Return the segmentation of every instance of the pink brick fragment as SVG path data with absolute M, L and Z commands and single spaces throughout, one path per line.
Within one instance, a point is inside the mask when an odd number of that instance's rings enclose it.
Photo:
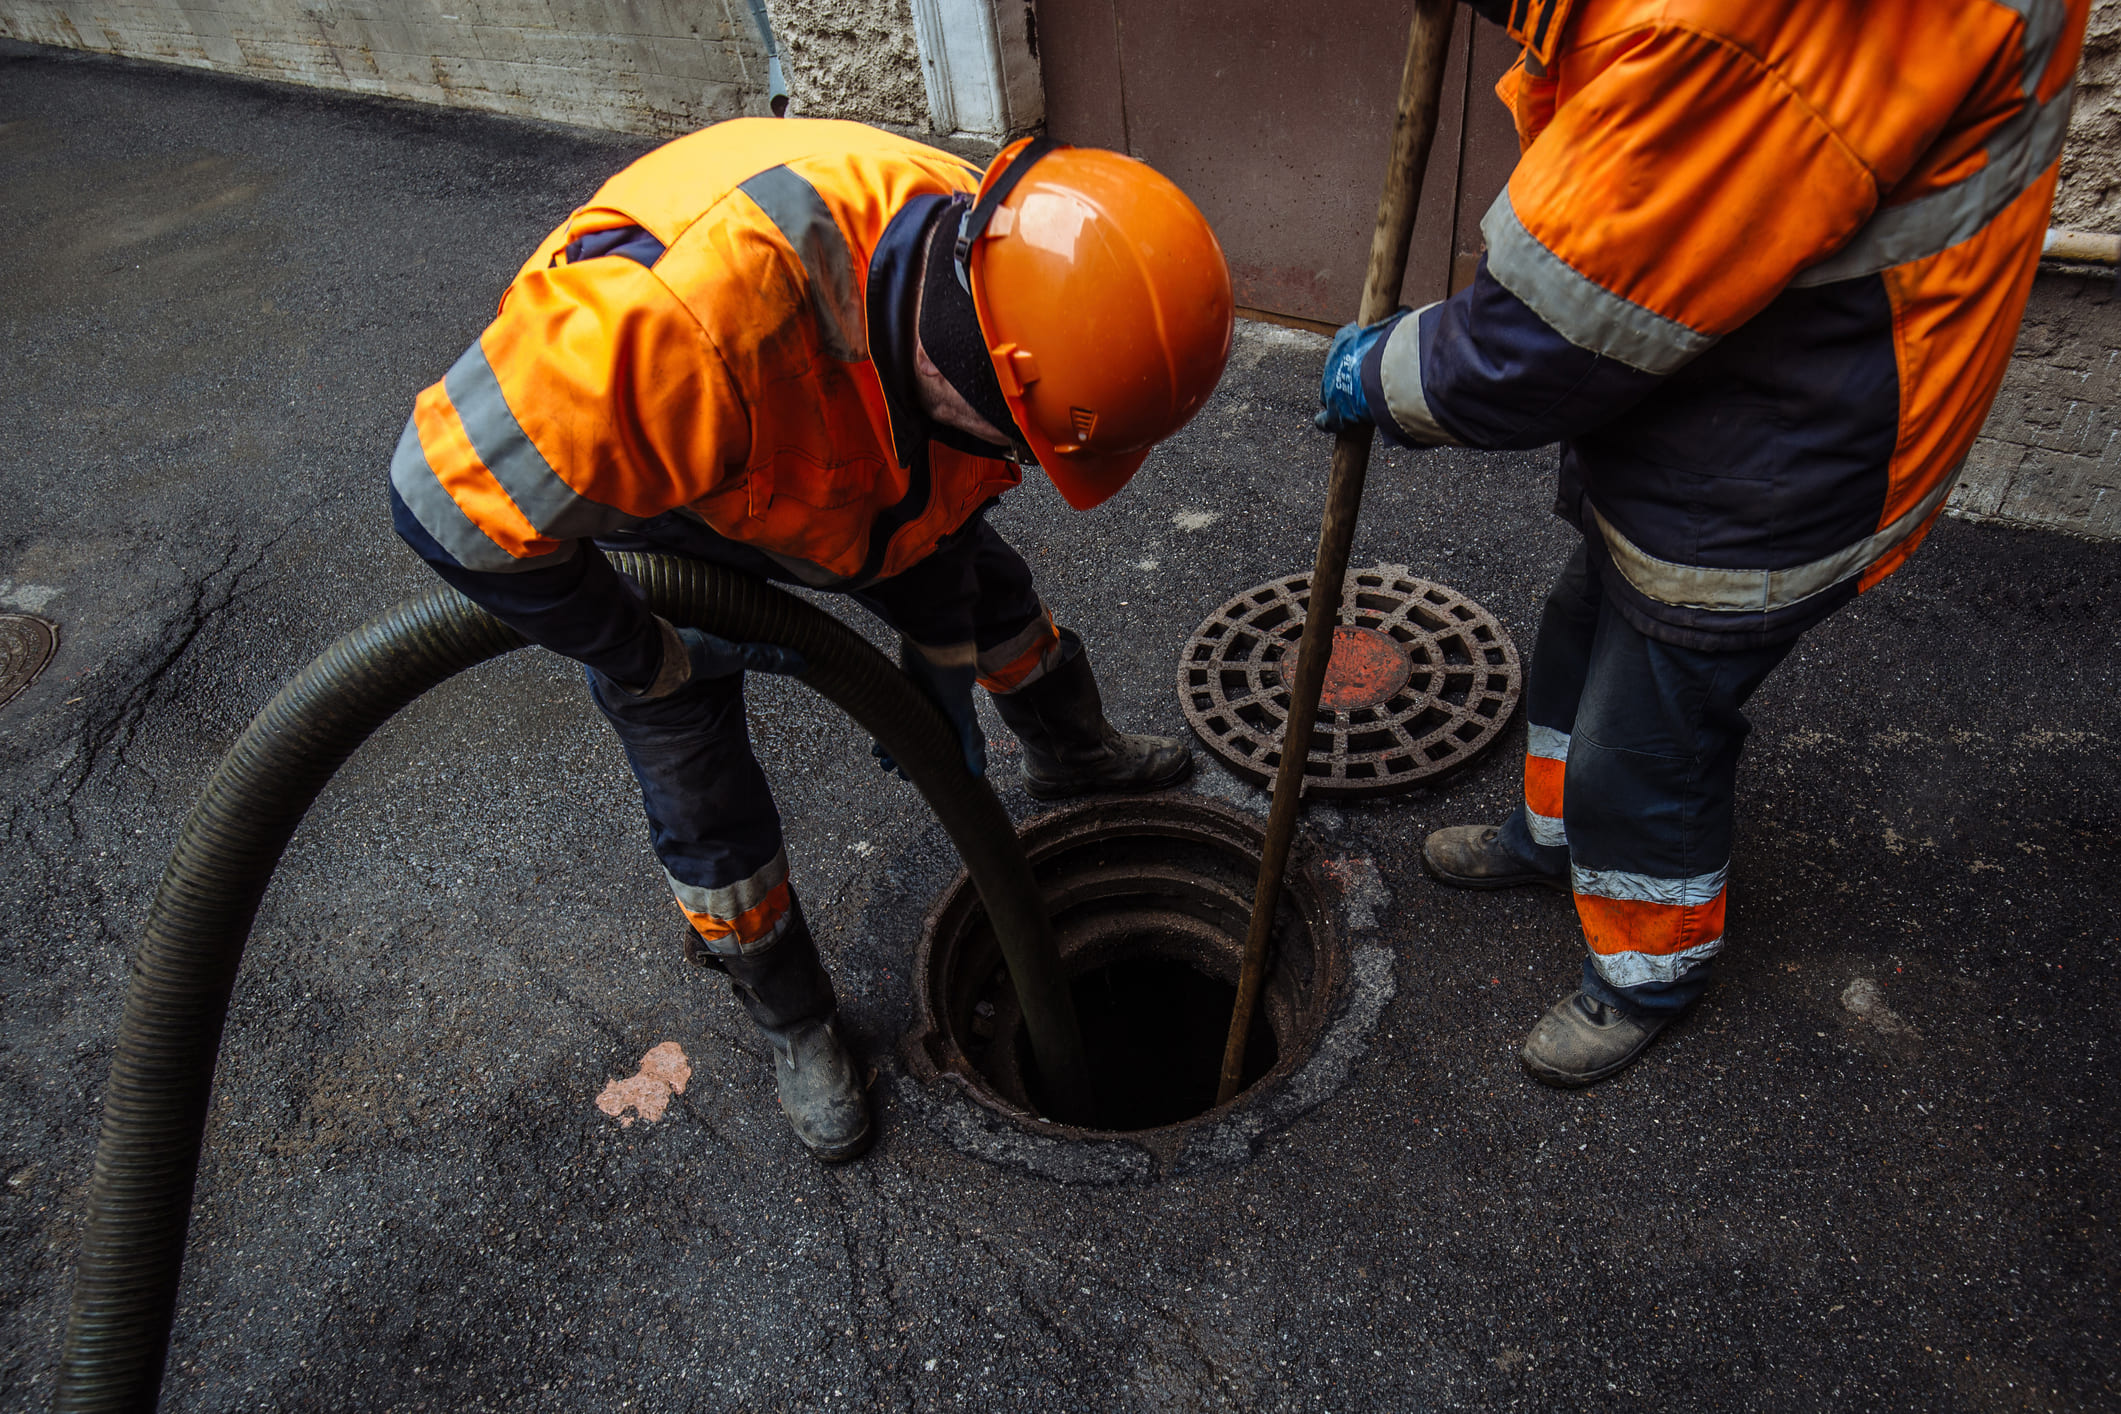
M 651 1123 L 662 1119 L 673 1093 L 682 1093 L 692 1073 L 692 1068 L 678 1043 L 667 1041 L 650 1049 L 642 1058 L 640 1072 L 623 1080 L 610 1080 L 594 1102 L 607 1115 L 620 1119 L 621 1127 L 631 1127 L 636 1117 Z

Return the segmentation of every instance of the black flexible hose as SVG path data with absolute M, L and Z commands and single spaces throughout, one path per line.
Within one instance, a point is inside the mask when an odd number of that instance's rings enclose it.
M 336 642 L 266 704 L 216 769 L 178 837 L 139 941 L 102 1107 L 102 1121 L 54 1407 L 62 1411 L 145 1410 L 156 1404 L 186 1243 L 193 1186 L 228 1000 L 257 907 L 294 829 L 329 778 L 374 730 L 421 694 L 466 668 L 524 645 L 521 637 L 450 588 L 441 588 L 392 609 Z M 911 680 L 853 631 L 821 610 L 758 580 L 696 561 L 625 553 L 611 558 L 644 588 L 651 608 L 679 625 L 795 649 L 809 662 L 801 680 L 843 708 L 901 764 L 955 842 L 1004 947 L 1044 1076 L 1076 1078 L 1064 1108 L 1086 1119 L 1088 1087 L 1072 998 L 1063 982 L 1051 926 L 1011 822 L 986 783 L 965 771 L 954 730 Z

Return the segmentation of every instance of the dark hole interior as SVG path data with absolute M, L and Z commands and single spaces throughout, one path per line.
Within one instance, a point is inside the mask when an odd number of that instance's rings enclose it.
M 1075 978 L 1073 991 L 1099 1111 L 1096 1128 L 1122 1131 L 1146 1129 L 1190 1119 L 1213 1107 L 1235 992 L 1234 984 L 1209 977 L 1184 961 L 1147 956 L 1120 959 Z M 1242 1086 L 1251 1087 L 1275 1065 L 1279 1047 L 1264 1014 L 1253 1025 L 1242 1074 Z M 1043 1114 L 1046 1108 L 1027 1037 L 1018 1033 L 1018 1058 L 1028 1097 Z

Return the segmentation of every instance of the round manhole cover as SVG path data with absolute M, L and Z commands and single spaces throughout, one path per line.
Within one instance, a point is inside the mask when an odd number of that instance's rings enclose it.
M 1471 762 L 1501 734 L 1522 696 L 1522 668 L 1514 644 L 1499 622 L 1480 605 L 1445 586 L 1415 577 L 1404 566 L 1380 565 L 1348 575 L 1306 770 L 1306 790 L 1323 795 L 1363 795 L 1432 782 Z M 1257 784 L 1269 784 L 1279 764 L 1289 698 L 1283 657 L 1293 664 L 1308 602 L 1308 574 L 1273 580 L 1233 597 L 1200 625 L 1183 649 L 1178 680 L 1180 702 L 1193 731 L 1236 772 Z
M 50 660 L 57 643 L 57 627 L 42 619 L 22 614 L 0 614 L 0 706 L 5 704 L 34 680 Z

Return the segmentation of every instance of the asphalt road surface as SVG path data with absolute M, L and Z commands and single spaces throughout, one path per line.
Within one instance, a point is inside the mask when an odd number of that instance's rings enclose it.
M 1332 1091 L 1233 1165 L 1121 1184 L 1065 1184 L 952 1135 L 894 1057 L 909 1016 L 908 947 L 955 860 L 911 788 L 876 775 L 861 735 L 798 686 L 760 685 L 752 721 L 788 825 L 790 855 L 875 1085 L 882 1139 L 866 1162 L 829 1170 L 803 1156 L 774 1107 L 767 1050 L 717 980 L 688 967 L 624 764 L 567 662 L 528 652 L 468 673 L 405 711 L 353 759 L 300 831 L 257 920 L 228 1026 L 165 1392 L 170 1409 L 1622 1409 L 2079 1409 L 2116 1406 L 2116 949 L 2121 547 L 1947 521 L 1904 573 L 1812 633 L 1757 697 L 1742 786 L 1727 967 L 1701 1007 L 1624 1077 L 1583 1095 L 1548 1092 L 1519 1075 L 1515 1047 L 1575 974 L 1580 944 L 1567 901 L 1541 893 L 1454 896 L 1418 873 L 1422 834 L 1510 808 L 1522 733 L 1442 789 L 1311 814 L 1308 829 L 1348 880 L 1350 940 L 1385 960 Z M 12 47 L 0 49 L 0 207 L 10 239 L 0 294 L 0 603 L 61 625 L 57 660 L 0 718 L 0 1406 L 48 1402 L 126 960 L 177 827 L 210 767 L 276 687 L 338 634 L 429 582 L 386 524 L 384 467 L 413 397 L 473 339 L 523 254 L 643 142 Z M 1113 504 L 1083 516 L 1031 485 L 995 515 L 1094 654 L 1116 719 L 1177 732 L 1176 647 L 1232 591 L 1309 565 L 1329 448 L 1306 424 L 1322 340 L 1249 324 L 1214 402 Z M 1552 454 L 1380 456 L 1355 553 L 1449 583 L 1492 609 L 1524 645 L 1573 533 L 1549 517 Z M 667 1042 L 691 1071 L 658 1120 L 596 1104 Z M 1000 724 L 990 718 L 1005 803 L 1030 816 Z M 1259 797 L 1212 767 L 1191 787 L 1258 810 Z

